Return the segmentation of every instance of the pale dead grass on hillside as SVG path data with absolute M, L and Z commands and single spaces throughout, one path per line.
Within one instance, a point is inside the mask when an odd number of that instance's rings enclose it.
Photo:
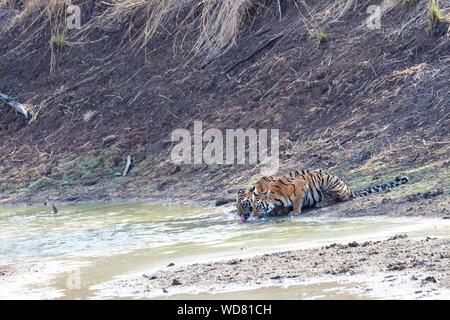
M 288 13 L 282 13 L 281 0 L 128 0 L 96 1 L 96 6 L 101 9 L 83 21 L 81 30 L 68 30 L 65 22 L 66 16 L 67 0 L 0 0 L 0 17 L 10 17 L 0 28 L 1 32 L 8 32 L 14 29 L 22 30 L 20 44 L 13 51 L 23 50 L 27 42 L 49 29 L 53 37 L 60 38 L 66 42 L 83 44 L 89 34 L 95 30 L 120 30 L 122 38 L 120 49 L 138 51 L 146 48 L 153 38 L 162 34 L 178 39 L 177 43 L 173 43 L 174 51 L 187 50 L 192 56 L 203 55 L 207 60 L 225 53 L 236 45 L 244 26 L 251 24 L 255 17 L 278 13 L 280 21 Z M 288 6 L 296 9 L 300 19 L 298 25 L 305 24 L 313 37 L 324 28 L 332 26 L 345 14 L 356 9 L 355 1 L 342 0 L 334 1 L 327 0 L 318 2 L 308 6 L 304 0 L 290 0 L 283 3 Z M 405 0 L 392 0 L 380 2 L 382 15 L 387 14 L 394 9 L 411 11 L 411 21 L 396 31 L 398 37 L 409 24 L 423 15 L 424 5 L 428 8 L 430 4 L 426 1 L 412 8 L 404 8 L 411 5 Z M 81 6 L 82 14 L 93 9 L 90 0 L 74 0 L 70 3 Z M 185 45 L 184 41 L 192 34 L 196 35 L 189 45 Z M 359 33 L 366 27 L 363 23 L 355 32 Z M 270 6 L 275 7 L 278 12 L 269 11 Z M 444 21 L 447 10 L 442 11 Z M 439 8 L 439 1 L 435 4 Z M 117 29 L 122 24 L 123 28 Z M 55 63 L 51 63 L 52 69 Z
M 276 8 L 280 21 L 283 17 L 280 0 L 153 0 L 114 0 L 106 2 L 98 1 L 96 5 L 102 10 L 82 21 L 82 30 L 68 30 L 65 23 L 67 0 L 30 0 L 22 2 L 15 0 L 0 0 L 0 14 L 12 16 L 7 23 L 0 27 L 2 32 L 8 32 L 18 28 L 21 32 L 21 42 L 12 52 L 17 52 L 23 50 L 27 43 L 40 34 L 50 30 L 51 36 L 63 39 L 67 43 L 76 43 L 83 44 L 89 34 L 96 30 L 120 30 L 122 39 L 120 50 L 127 50 L 138 51 L 146 48 L 153 38 L 162 35 L 171 36 L 178 41 L 173 43 L 174 51 L 187 51 L 189 56 L 201 55 L 208 60 L 223 54 L 236 45 L 244 25 L 249 26 L 256 17 L 276 13 L 268 11 L 271 4 Z M 321 28 L 316 21 L 321 22 L 336 17 L 345 5 L 346 0 L 334 1 L 321 1 L 311 8 L 302 0 L 291 0 L 287 2 L 292 8 L 296 8 L 300 18 L 299 23 L 309 25 L 313 36 Z M 82 14 L 92 9 L 90 1 L 86 0 L 73 0 L 72 4 L 81 6 Z M 185 45 L 186 37 L 196 36 L 189 45 Z M 54 67 L 54 60 L 51 64 L 52 71 Z M 320 12 L 320 16 L 315 16 Z
M 64 37 L 77 37 L 78 41 L 96 29 L 104 29 L 113 28 L 116 24 L 125 23 L 126 27 L 122 35 L 124 40 L 120 48 L 137 50 L 143 48 L 150 42 L 152 38 L 162 33 L 177 34 L 182 30 L 196 32 L 197 38 L 191 50 L 193 54 L 203 53 L 207 56 L 211 56 L 226 52 L 230 48 L 235 45 L 240 30 L 251 9 L 255 9 L 258 14 L 266 7 L 264 1 L 256 0 L 163 0 L 116 0 L 98 3 L 105 9 L 101 14 L 91 17 L 88 21 L 84 21 L 81 30 L 69 33 L 64 23 L 66 16 L 66 0 L 27 0 L 21 8 L 16 0 L 0 0 L 0 10 L 3 14 L 9 10 L 14 17 L 9 23 L 2 28 L 3 33 L 19 27 L 23 36 L 27 36 L 23 41 L 31 40 L 32 35 L 43 31 L 43 29 L 50 26 L 53 35 Z M 72 1 L 72 4 L 82 6 L 82 11 L 90 2 L 85 0 Z M 187 34 L 180 34 L 181 42 Z

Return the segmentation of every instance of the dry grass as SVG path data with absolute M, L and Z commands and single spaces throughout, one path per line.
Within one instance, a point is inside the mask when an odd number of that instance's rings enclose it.
M 30 0 L 21 2 L 17 0 L 0 0 L 0 17 L 4 15 L 14 16 L 4 26 L 0 25 L 0 31 L 5 32 L 20 29 L 23 41 L 21 47 L 35 35 L 50 30 L 50 36 L 58 38 L 80 42 L 84 41 L 88 35 L 97 30 L 111 30 L 119 26 L 123 29 L 120 49 L 136 51 L 146 48 L 153 38 L 159 36 L 172 36 L 180 41 L 173 46 L 176 51 L 185 48 L 184 43 L 189 40 L 189 53 L 194 56 L 201 55 L 208 59 L 225 53 L 236 44 L 241 30 L 247 19 L 267 13 L 268 7 L 274 3 L 275 10 L 281 21 L 282 16 L 280 0 L 128 0 L 97 1 L 97 13 L 82 21 L 82 30 L 68 30 L 65 22 L 67 0 Z M 81 7 L 82 14 L 91 9 L 89 0 L 75 0 L 70 2 Z M 307 8 L 303 0 L 289 0 L 297 7 Z
M 123 47 L 133 49 L 145 48 L 152 38 L 163 33 L 179 36 L 184 41 L 187 34 L 180 31 L 195 31 L 198 35 L 191 52 L 195 55 L 202 53 L 209 57 L 225 52 L 235 44 L 242 24 L 248 14 L 250 8 L 260 5 L 260 1 L 252 0 L 224 0 L 220 1 L 210 0 L 167 0 L 163 1 L 155 0 L 146 1 L 130 0 L 118 0 L 96 21 L 91 26 L 103 24 L 113 24 L 118 21 L 130 20 L 125 36 L 130 40 L 124 42 Z M 136 24 L 140 26 L 136 32 L 135 28 Z
M 436 25 L 436 24 L 438 20 L 442 20 L 442 15 L 437 3 L 433 0 L 428 10 L 427 15 L 428 22 L 433 26 Z
M 49 28 L 53 37 L 65 39 L 69 36 L 76 37 L 77 41 L 83 41 L 84 37 L 97 29 L 107 29 L 119 24 L 126 26 L 121 47 L 122 50 L 138 50 L 146 47 L 149 42 L 156 36 L 163 34 L 179 36 L 182 43 L 190 32 L 195 32 L 197 36 L 190 52 L 195 55 L 202 54 L 209 57 L 223 53 L 236 44 L 239 31 L 251 8 L 264 8 L 263 1 L 259 0 L 163 0 L 117 0 L 97 3 L 102 6 L 102 14 L 91 17 L 82 23 L 82 30 L 78 31 L 68 32 L 65 22 L 67 0 L 34 0 L 24 1 L 22 5 L 18 5 L 18 0 L 0 0 L 0 17 L 4 15 L 14 15 L 5 26 L 0 26 L 2 32 L 7 32 L 18 28 L 25 41 L 30 40 L 31 30 L 33 34 L 39 33 Z M 89 0 L 80 0 L 71 2 L 82 7 L 82 12 L 88 8 Z

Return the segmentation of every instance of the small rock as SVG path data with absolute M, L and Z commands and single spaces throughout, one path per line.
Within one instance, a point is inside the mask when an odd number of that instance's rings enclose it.
M 112 142 L 117 139 L 117 136 L 115 135 L 110 135 L 102 139 L 103 140 L 103 144 L 107 144 Z
M 403 235 L 396 235 L 392 237 L 387 239 L 388 241 L 392 241 L 394 240 L 407 238 L 407 235 L 405 234 Z
M 41 170 L 41 174 L 45 176 L 47 176 L 51 174 L 52 170 L 52 168 L 48 165 L 44 165 Z
M 170 263 L 166 266 L 168 267 L 172 267 L 176 265 L 174 263 Z
M 415 281 L 419 279 L 413 275 L 414 276 L 411 276 L 410 280 Z
M 443 188 L 438 188 L 438 189 L 430 191 L 428 191 L 423 194 L 423 198 L 425 198 L 425 199 L 438 196 L 444 193 L 444 192 Z
M 360 245 L 355 241 L 352 242 L 347 245 L 350 247 L 357 247 Z
M 177 165 L 175 165 L 171 171 L 170 174 L 174 175 L 175 174 L 181 171 L 181 167 Z
M 325 249 L 328 249 L 336 247 L 338 245 L 336 243 L 332 243 L 331 245 L 325 247 Z
M 426 277 L 426 278 L 422 280 L 422 283 L 428 282 L 433 283 L 437 283 L 436 279 L 434 277 L 430 276 Z
M 83 116 L 83 121 L 88 122 L 98 113 L 94 111 L 90 111 L 86 112 Z
M 172 284 L 173 286 L 177 285 L 181 285 L 181 282 L 179 280 L 175 279 L 173 279 Z
M 158 183 L 155 185 L 155 189 L 158 191 L 162 191 L 167 185 L 167 183 L 168 182 L 164 181 L 160 183 Z
M 400 271 L 405 269 L 405 264 L 400 262 L 396 263 L 387 265 L 387 270 L 392 271 Z

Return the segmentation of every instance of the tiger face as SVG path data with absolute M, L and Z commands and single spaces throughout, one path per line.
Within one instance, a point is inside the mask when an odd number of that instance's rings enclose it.
M 265 213 L 266 208 L 264 206 L 264 200 L 267 200 L 268 195 L 269 191 L 267 188 L 256 190 L 253 186 L 252 195 L 252 216 L 260 217 L 261 216 Z M 262 215 L 259 214 L 262 213 Z
M 237 201 L 237 211 L 241 218 L 241 221 L 245 221 L 250 215 L 252 211 L 251 192 L 249 189 L 245 190 L 241 188 L 238 192 Z
M 282 201 L 268 202 L 269 198 L 269 189 L 268 191 L 263 197 L 259 197 L 254 201 L 252 209 L 252 216 L 257 217 L 262 217 L 266 215 L 272 215 L 272 214 L 276 215 L 280 214 L 281 211 L 285 211 L 289 212 L 289 208 L 284 207 Z

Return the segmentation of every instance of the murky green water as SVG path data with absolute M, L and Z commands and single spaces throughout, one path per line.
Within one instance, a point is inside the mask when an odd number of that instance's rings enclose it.
M 221 208 L 167 204 L 163 202 L 124 202 L 120 203 L 58 206 L 59 213 L 55 215 L 49 206 L 14 207 L 0 208 L 0 271 L 7 270 L 8 278 L 0 278 L 0 298 L 94 298 L 102 297 L 93 287 L 98 284 L 123 276 L 165 267 L 170 263 L 179 264 L 247 256 L 279 250 L 312 247 L 337 242 L 383 239 L 396 234 L 406 234 L 410 237 L 450 236 L 450 221 L 439 219 L 414 219 L 356 218 L 352 219 L 290 218 L 273 218 L 241 223 L 231 207 Z

